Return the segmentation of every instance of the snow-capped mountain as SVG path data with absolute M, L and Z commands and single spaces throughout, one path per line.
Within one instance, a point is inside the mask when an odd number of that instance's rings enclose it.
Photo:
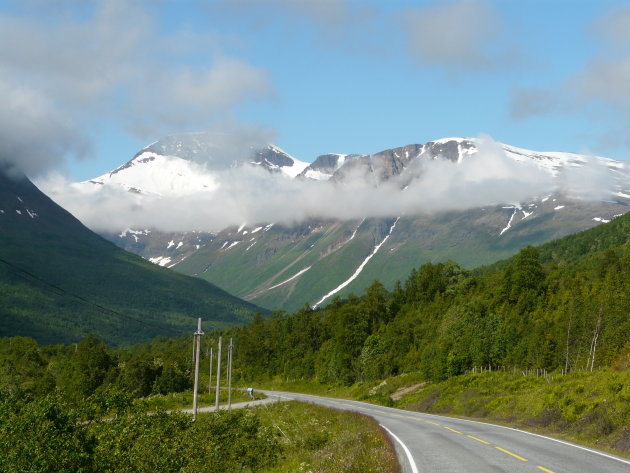
M 84 182 L 72 184 L 76 190 L 90 194 L 108 190 L 129 192 L 131 198 L 139 198 L 143 196 L 180 198 L 216 191 L 221 185 L 218 171 L 248 165 L 261 168 L 273 173 L 279 173 L 289 178 L 296 178 L 309 164 L 291 156 L 278 147 L 271 144 L 260 148 L 236 152 L 215 144 L 212 136 L 205 133 L 184 133 L 169 136 L 144 148 L 129 161 L 110 172 Z M 170 232 L 157 231 L 152 228 L 121 228 L 114 231 L 99 231 L 103 236 L 127 250 L 140 255 L 152 262 L 161 266 L 171 267 L 180 262 L 213 239 L 214 233 L 191 228 L 190 231 Z
M 217 180 L 217 171 L 232 167 L 247 165 L 259 166 L 271 172 L 279 172 L 293 178 L 302 172 L 309 164 L 298 160 L 274 145 L 269 145 L 263 148 L 248 150 L 247 154 L 228 154 L 208 141 L 204 133 L 191 133 L 170 136 L 148 146 L 135 155 L 131 160 L 110 172 L 77 185 L 87 189 L 92 186 L 106 186 L 119 187 L 134 193 L 162 196 L 171 195 L 185 195 L 216 190 L 220 184 Z
M 139 152 L 132 160 L 106 175 L 75 185 L 87 192 L 101 192 L 106 189 L 124 190 L 131 200 L 142 196 L 163 197 L 183 197 L 216 192 L 226 185 L 224 170 L 247 166 L 258 167 L 301 185 L 322 186 L 322 192 L 352 184 L 361 179 L 374 188 L 386 185 L 402 194 L 431 171 L 430 163 L 448 163 L 452 167 L 440 168 L 440 172 L 452 172 L 493 153 L 498 157 L 489 164 L 510 169 L 539 170 L 531 176 L 563 184 L 523 199 L 504 198 L 478 205 L 466 204 L 427 213 L 382 215 L 367 213 L 346 218 L 310 218 L 291 224 L 266 221 L 230 226 L 211 233 L 192 226 L 182 232 L 161 232 L 153 228 L 122 228 L 102 234 L 115 243 L 157 264 L 206 279 L 239 296 L 270 308 L 296 309 L 305 303 L 324 304 L 332 297 L 360 291 L 377 278 L 389 286 L 426 261 L 454 260 L 467 267 L 490 263 L 514 253 L 527 244 L 538 244 L 609 221 L 630 209 L 630 179 L 624 163 L 606 158 L 559 152 L 538 152 L 475 138 L 447 138 L 385 150 L 371 155 L 347 154 L 323 154 L 310 163 L 302 162 L 271 144 L 240 155 L 217 148 L 201 134 L 184 134 L 158 141 Z M 484 172 L 495 176 L 488 186 L 501 182 L 501 171 L 474 169 L 478 175 L 457 177 L 468 180 L 469 188 L 450 181 L 452 197 L 477 202 L 467 189 L 484 190 Z M 575 196 L 566 184 L 576 171 L 585 171 L 576 184 L 598 190 L 601 181 L 607 183 L 607 191 Z M 483 185 L 469 185 L 480 179 Z
M 342 183 L 347 176 L 359 169 L 372 176 L 374 182 L 382 182 L 397 176 L 417 177 L 423 170 L 417 164 L 432 160 L 446 160 L 456 163 L 468 161 L 478 153 L 483 141 L 477 138 L 448 138 L 386 150 L 371 155 L 345 154 L 326 154 L 318 156 L 312 163 L 301 161 L 275 146 L 270 144 L 262 148 L 249 150 L 248 156 L 232 159 L 202 139 L 203 132 L 171 136 L 148 146 L 126 163 L 106 174 L 75 185 L 86 189 L 97 186 L 119 187 L 132 193 L 161 196 L 175 195 L 180 196 L 216 190 L 221 184 L 216 172 L 229 167 L 247 166 L 258 166 L 268 171 L 280 173 L 288 177 L 322 181 L 331 180 Z M 533 151 L 497 143 L 506 158 L 517 163 L 534 164 L 554 177 L 558 177 L 569 168 L 579 168 L 594 163 L 607 167 L 611 172 L 618 187 L 618 197 L 624 198 L 630 195 L 630 183 L 628 172 L 623 162 L 601 157 L 593 157 L 572 153 Z
M 339 168 L 353 160 L 361 157 L 361 155 L 350 155 L 333 153 L 319 156 L 301 172 L 300 176 L 306 178 L 316 180 L 329 180 Z
M 413 165 L 426 160 L 445 159 L 455 163 L 461 163 L 478 153 L 484 141 L 478 138 L 445 138 L 422 144 L 415 144 L 386 150 L 370 155 L 349 155 L 329 154 L 320 156 L 301 173 L 304 177 L 321 180 L 332 179 L 343 182 L 344 176 L 357 168 L 361 168 L 374 175 L 377 181 L 382 181 L 407 172 L 413 174 L 416 170 Z M 628 180 L 628 172 L 623 162 L 607 158 L 562 152 L 540 152 L 520 148 L 501 143 L 497 143 L 506 158 L 518 163 L 532 163 L 557 178 L 566 168 L 586 166 L 590 163 L 596 163 L 609 168 L 619 185 L 623 183 L 630 184 Z

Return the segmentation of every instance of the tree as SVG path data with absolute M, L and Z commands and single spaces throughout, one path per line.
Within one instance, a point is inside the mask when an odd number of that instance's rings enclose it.
M 106 344 L 92 335 L 88 335 L 85 339 L 78 344 L 76 351 L 72 356 L 70 361 L 71 367 L 70 375 L 72 379 L 67 380 L 66 392 L 72 395 L 78 395 L 86 397 L 94 393 L 97 389 L 103 385 L 106 379 L 112 383 L 115 379 L 113 372 L 110 376 L 110 370 L 114 369 L 116 365 L 115 358 L 109 353 Z
M 528 298 L 532 295 L 537 295 L 540 291 L 546 278 L 540 260 L 540 255 L 538 250 L 530 245 L 528 247 L 521 249 L 507 269 L 504 281 L 504 291 L 509 301 L 514 302 L 519 301 L 519 299 Z

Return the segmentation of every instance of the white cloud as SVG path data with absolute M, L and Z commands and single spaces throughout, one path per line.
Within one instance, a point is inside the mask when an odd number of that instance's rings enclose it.
M 0 86 L 5 105 L 0 113 L 1 159 L 34 175 L 60 163 L 68 156 L 85 156 L 85 143 L 89 143 L 91 128 L 99 128 L 106 119 L 146 136 L 158 136 L 192 127 L 199 129 L 229 114 L 232 106 L 253 98 L 265 97 L 271 90 L 267 73 L 264 69 L 223 54 L 210 36 L 188 41 L 185 32 L 176 32 L 166 38 L 157 26 L 148 3 L 101 0 L 86 4 L 79 11 L 47 9 L 45 14 L 27 16 L 0 14 Z M 186 67 L 172 56 L 195 55 L 195 68 Z
M 598 58 L 591 61 L 587 67 L 570 79 L 569 83 L 580 101 L 583 105 L 595 104 L 613 108 L 630 118 L 630 55 L 616 59 L 610 59 Z
M 610 45 L 621 48 L 626 48 L 630 47 L 630 5 L 624 5 L 609 12 L 599 19 L 595 21 L 593 29 L 594 33 L 600 38 L 605 41 Z
M 220 3 L 221 7 L 233 9 L 243 13 L 245 12 L 250 14 L 255 11 L 257 15 L 263 12 L 268 12 L 272 10 L 282 11 L 309 19 L 322 26 L 327 26 L 341 23 L 348 18 L 351 7 L 349 0 L 222 0 Z
M 604 124 L 608 129 L 598 140 L 598 145 L 606 147 L 614 141 L 621 143 L 620 136 L 627 137 L 627 130 L 630 124 L 630 6 L 625 5 L 612 10 L 593 22 L 592 32 L 600 45 L 587 61 L 582 69 L 573 71 L 560 83 L 545 90 L 537 89 L 521 89 L 512 94 L 511 115 L 515 118 L 530 118 L 553 113 L 588 114 L 600 124 Z
M 62 165 L 64 153 L 72 153 L 78 156 L 85 156 L 88 146 L 83 134 L 66 114 L 64 110 L 60 110 L 38 90 L 6 82 L 0 78 L 0 95 L 4 98 L 2 107 L 0 107 L 0 163 L 14 172 L 20 171 L 33 176 L 43 169 Z
M 600 198 L 610 191 L 610 175 L 605 168 L 592 163 L 582 169 L 569 171 L 559 181 L 531 162 L 517 162 L 507 157 L 502 147 L 488 137 L 483 137 L 477 153 L 459 163 L 443 159 L 424 159 L 419 167 L 409 168 L 410 172 L 377 185 L 360 172 L 354 175 L 347 175 L 343 183 L 291 179 L 279 173 L 270 173 L 258 167 L 210 167 L 214 181 L 221 184 L 209 191 L 184 195 L 144 196 L 105 186 L 90 186 L 90 191 L 58 181 L 38 182 L 49 195 L 92 229 L 118 231 L 127 228 L 156 228 L 167 231 L 186 231 L 195 230 L 218 231 L 230 225 L 276 222 L 291 224 L 311 218 L 347 219 L 409 215 L 458 210 L 525 201 L 556 191 L 566 191 L 574 197 Z
M 549 91 L 541 89 L 524 89 L 522 90 L 516 90 L 512 92 L 510 110 L 511 116 L 516 119 L 525 119 L 534 116 L 540 116 L 558 109 L 560 106 L 559 101 L 557 96 Z
M 421 64 L 459 69 L 475 69 L 493 66 L 499 58 L 492 51 L 493 41 L 500 35 L 502 28 L 500 18 L 489 3 L 479 0 L 459 0 L 454 2 L 439 3 L 406 11 L 400 16 L 407 36 L 408 49 L 412 56 Z

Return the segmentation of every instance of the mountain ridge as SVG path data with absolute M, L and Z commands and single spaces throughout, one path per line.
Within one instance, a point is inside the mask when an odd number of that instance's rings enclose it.
M 151 228 L 122 228 L 116 232 L 100 231 L 110 241 L 151 261 L 190 275 L 204 278 L 235 294 L 267 307 L 294 310 L 306 303 L 313 304 L 351 279 L 357 269 L 362 269 L 339 293 L 359 292 L 374 279 L 381 279 L 389 287 L 423 262 L 452 259 L 469 268 L 490 263 L 511 255 L 526 245 L 537 244 L 591 227 L 625 213 L 630 202 L 630 181 L 624 163 L 606 158 L 559 152 L 538 152 L 476 138 L 444 138 L 421 144 L 413 144 L 381 151 L 372 155 L 324 154 L 308 164 L 271 145 L 258 150 L 249 149 L 249 157 L 236 162 L 219 159 L 221 165 L 232 169 L 251 164 L 291 181 L 299 188 L 301 181 L 315 189 L 321 184 L 324 193 L 359 185 L 364 191 L 390 189 L 393 203 L 397 192 L 408 201 L 405 192 L 426 177 L 432 163 L 451 163 L 454 168 L 440 168 L 429 177 L 439 178 L 447 171 L 462 169 L 460 178 L 470 179 L 472 190 L 485 190 L 473 181 L 479 176 L 467 177 L 471 164 L 489 154 L 499 156 L 485 166 L 497 166 L 497 178 L 488 182 L 486 189 L 500 181 L 501 173 L 519 173 L 521 164 L 528 171 L 521 180 L 539 178 L 551 182 L 556 188 L 526 199 L 499 201 L 489 204 L 409 215 L 392 210 L 389 217 L 365 214 L 344 218 L 314 217 L 291 223 L 263 220 L 230 226 L 211 232 L 192 229 L 182 232 L 161 232 Z M 131 173 L 134 166 L 146 178 L 155 167 L 158 184 L 144 188 L 129 180 L 123 183 L 132 199 L 145 194 L 166 196 L 177 192 L 194 194 L 200 189 L 210 195 L 224 185 L 212 170 L 213 156 L 203 161 L 202 148 L 196 144 L 186 156 L 186 145 L 171 137 L 168 146 L 156 142 L 139 153 L 116 174 Z M 572 195 L 573 190 L 566 186 L 570 176 L 596 166 L 609 188 L 606 199 L 597 179 L 589 183 L 595 194 L 584 197 Z M 185 171 L 171 179 L 168 169 L 161 167 L 160 158 L 166 163 L 187 163 Z M 96 186 L 94 180 L 79 184 L 94 188 L 118 184 L 104 174 Z M 466 193 L 456 188 L 451 200 L 466 200 Z M 390 238 L 383 240 L 396 217 L 400 220 Z M 157 151 L 167 153 L 180 152 L 181 156 L 146 155 Z

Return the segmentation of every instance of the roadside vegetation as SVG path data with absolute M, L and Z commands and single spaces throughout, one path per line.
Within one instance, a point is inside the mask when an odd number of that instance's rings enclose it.
M 591 372 L 577 371 L 564 375 L 557 373 L 537 376 L 533 374 L 498 371 L 466 374 L 435 382 L 427 382 L 420 372 L 408 373 L 380 381 L 358 382 L 350 386 L 322 384 L 314 381 L 298 381 L 288 382 L 276 379 L 261 384 L 266 389 L 281 390 L 357 400 L 414 411 L 466 418 L 507 425 L 580 443 L 630 458 L 630 370 L 605 369 Z
M 383 396 L 396 396 L 395 406 L 405 409 L 471 418 L 519 427 L 532 431 L 572 440 L 630 457 L 630 371 L 601 370 L 592 372 L 574 372 L 567 375 L 527 376 L 510 372 L 485 372 L 481 374 L 466 374 L 441 382 L 420 385 L 399 397 L 400 389 L 392 391 L 385 385 L 375 390 Z
M 326 408 L 305 403 L 291 402 L 281 402 L 257 408 L 257 412 L 263 424 L 280 433 L 278 440 L 283 449 L 277 464 L 262 470 L 266 473 L 305 472 L 320 473 L 396 473 L 401 471 L 393 446 L 389 438 L 373 419 L 363 415 Z
M 220 336 L 234 341 L 233 386 L 242 388 L 251 385 L 347 397 L 432 412 L 494 420 L 567 436 L 627 455 L 629 446 L 630 404 L 629 390 L 630 344 L 630 213 L 605 225 L 537 248 L 527 247 L 506 261 L 470 273 L 452 262 L 424 264 L 390 292 L 376 280 L 361 297 L 338 298 L 321 311 L 306 306 L 291 316 L 278 312 L 266 318 L 257 315 L 251 324 L 208 333 L 203 337 L 201 351 L 208 354 Z M 163 410 L 180 406 L 191 399 L 182 393 L 192 389 L 191 338 L 155 338 L 151 343 L 115 350 L 91 335 L 75 345 L 39 346 L 32 338 L 0 338 L 0 451 L 8 450 L 0 471 L 87 471 L 99 464 L 99 448 L 103 447 L 103 461 L 116 462 L 100 471 L 146 471 L 136 466 L 124 466 L 124 461 L 145 461 L 161 449 L 188 458 L 193 472 L 198 460 L 172 442 L 192 436 L 225 435 L 213 422 L 227 423 L 226 439 L 248 434 L 258 463 L 242 463 L 239 471 L 276 471 L 282 457 L 297 471 L 325 471 L 323 450 L 337 448 L 358 458 L 369 453 L 350 448 L 351 440 L 315 429 L 314 437 L 330 435 L 331 443 L 322 443 L 312 459 L 304 450 L 294 455 L 288 447 L 313 441 L 297 440 L 299 432 L 248 414 L 218 414 L 192 426 L 183 414 L 166 415 Z M 63 452 L 56 467 L 28 470 L 24 459 L 28 448 L 45 456 L 48 449 Z M 179 463 L 163 464 L 157 458 L 141 468 L 163 471 L 190 471 Z M 200 392 L 207 392 L 209 367 L 207 356 L 201 362 Z M 156 438 L 167 436 L 162 444 L 142 435 L 142 428 Z M 350 436 L 362 444 L 370 445 L 371 437 Z M 354 468 L 354 459 L 344 471 L 368 471 Z M 247 454 L 228 452 L 246 462 Z M 209 459 L 220 447 L 208 447 Z M 91 422 L 105 417 L 114 418 L 108 422 Z M 109 435 L 114 428 L 121 428 L 120 434 Z M 37 443 L 50 436 L 50 444 Z M 75 467 L 64 470 L 66 461 Z M 149 409 L 159 414 L 147 417 Z M 129 433 L 124 443 L 115 443 Z
M 115 390 L 108 390 L 77 403 L 70 403 L 56 392 L 37 399 L 24 398 L 23 394 L 2 392 L 0 399 L 0 471 L 7 473 L 42 472 L 172 472 L 245 473 L 249 472 L 274 473 L 286 472 L 351 473 L 396 473 L 400 471 L 393 447 L 373 419 L 358 415 L 299 403 L 285 403 L 253 409 L 225 411 L 199 415 L 196 422 L 191 422 L 191 416 L 179 412 L 147 411 L 145 404 L 133 402 L 129 394 Z
M 395 452 L 387 437 L 372 419 L 355 414 L 296 403 L 284 403 L 252 409 L 200 414 L 196 422 L 191 422 L 191 416 L 177 411 L 192 405 L 189 340 L 165 339 L 155 341 L 152 346 L 160 355 L 146 353 L 146 346 L 114 351 L 92 336 L 72 346 L 40 346 L 31 338 L 0 339 L 0 471 L 8 473 L 27 472 L 204 472 L 215 473 L 246 472 L 395 473 L 399 471 Z M 214 405 L 214 394 L 200 393 L 199 406 Z M 232 403 L 250 399 L 244 391 L 235 388 L 232 393 Z M 227 390 L 221 390 L 221 405 L 227 403 Z M 207 389 L 208 379 L 207 373 L 200 384 Z
M 327 308 L 315 311 L 307 306 L 289 317 L 255 318 L 251 324 L 222 331 L 235 339 L 235 366 L 239 367 L 240 378 L 266 387 L 361 399 L 377 403 L 448 414 L 488 419 L 551 432 L 628 455 L 630 406 L 628 395 L 630 355 L 630 245 L 630 214 L 605 225 L 536 248 L 526 247 L 511 259 L 474 271 L 466 271 L 453 262 L 424 264 L 391 291 L 375 281 L 362 296 L 334 300 Z M 393 396 L 400 387 L 408 392 Z
M 119 393 L 115 396 L 93 397 L 78 405 L 69 403 L 59 395 L 50 395 L 28 402 L 4 396 L 0 405 L 0 470 L 7 473 L 28 472 L 235 472 L 259 471 L 265 467 L 276 463 L 281 451 L 277 436 L 270 428 L 264 426 L 253 412 L 245 411 L 222 412 L 201 416 L 193 423 L 189 415 L 160 411 L 149 414 Z M 100 421 L 102 414 L 107 414 L 106 420 Z

